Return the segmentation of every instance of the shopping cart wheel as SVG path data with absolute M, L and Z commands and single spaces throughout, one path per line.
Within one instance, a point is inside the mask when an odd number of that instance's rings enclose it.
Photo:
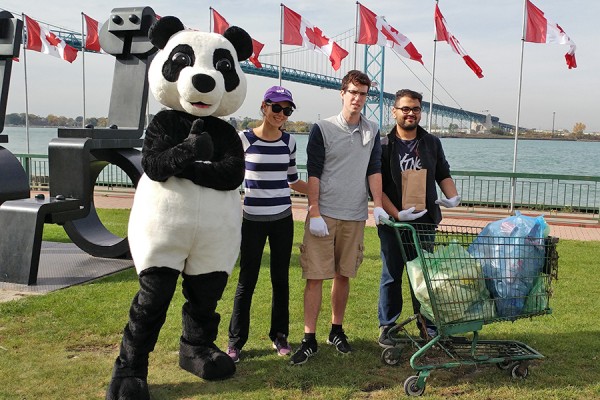
M 401 356 L 401 349 L 397 347 L 388 347 L 390 348 L 385 348 L 382 352 L 381 356 L 381 360 L 386 364 L 391 366 L 396 365 L 399 363 Z
M 527 377 L 528 375 L 528 366 L 520 363 L 516 363 L 511 370 L 511 376 L 516 379 L 523 379 Z
M 507 370 L 512 368 L 515 364 L 515 362 L 514 361 L 506 360 L 505 361 L 497 363 L 496 364 L 497 367 L 502 370 Z
M 418 376 L 411 376 L 405 380 L 404 385 L 404 389 L 407 395 L 410 396 L 420 396 L 424 393 L 425 389 L 425 383 L 422 388 L 418 388 L 417 383 L 417 382 L 419 378 Z

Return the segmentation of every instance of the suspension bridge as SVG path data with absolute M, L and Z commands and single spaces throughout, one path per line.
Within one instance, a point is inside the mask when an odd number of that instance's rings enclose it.
M 338 71 L 334 71 L 327 56 L 312 50 L 299 47 L 283 50 L 281 54 L 277 52 L 262 54 L 259 57 L 262 67 L 258 68 L 248 61 L 241 62 L 242 70 L 248 74 L 277 79 L 281 76 L 282 80 L 334 90 L 340 90 L 342 76 L 350 69 L 360 69 L 366 72 L 374 83 L 370 89 L 365 111 L 367 118 L 378 121 L 382 132 L 393 124 L 389 110 L 394 105 L 395 93 L 386 92 L 384 84 L 385 57 L 397 57 L 422 85 L 422 92 L 429 92 L 429 87 L 417 76 L 412 67 L 392 51 L 384 47 L 363 45 L 355 46 L 355 38 L 354 27 L 332 38 L 332 39 L 349 52 Z M 506 132 L 514 132 L 514 125 L 501 122 L 498 117 L 487 114 L 465 110 L 454 99 L 450 93 L 446 92 L 458 107 L 448 105 L 441 102 L 432 104 L 424 100 L 422 104 L 424 114 L 423 121 L 427 120 L 430 112 L 432 112 L 433 127 L 438 131 L 453 124 L 468 133 L 474 127 L 499 128 Z M 77 50 L 82 51 L 82 33 L 63 29 L 51 29 L 51 31 Z M 425 68 L 419 64 L 415 63 L 415 68 Z M 439 81 L 435 85 L 445 90 Z

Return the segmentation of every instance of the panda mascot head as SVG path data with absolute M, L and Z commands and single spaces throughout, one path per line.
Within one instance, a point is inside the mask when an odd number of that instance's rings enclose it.
M 241 28 L 231 27 L 223 35 L 189 30 L 175 17 L 162 17 L 149 31 L 149 39 L 159 49 L 149 68 L 149 86 L 156 99 L 168 108 L 157 113 L 146 128 L 141 161 L 144 173 L 138 182 L 129 220 L 128 237 L 130 250 L 139 278 L 140 288 L 131 305 L 128 321 L 106 399 L 149 399 L 147 380 L 149 354 L 155 345 L 180 275 L 186 301 L 182 309 L 182 331 L 179 354 L 179 367 L 203 379 L 210 380 L 226 379 L 235 373 L 235 365 L 231 358 L 215 346 L 220 318 L 216 308 L 237 258 L 240 246 L 242 213 L 239 189 L 244 177 L 244 154 L 241 141 L 234 127 L 218 117 L 233 113 L 241 106 L 246 94 L 246 81 L 239 62 L 251 56 L 252 44 L 250 36 Z
M 246 60 L 252 53 L 252 42 L 250 36 L 239 27 L 231 27 L 222 34 L 201 32 L 185 29 L 180 20 L 175 17 L 163 17 L 154 24 L 149 33 L 150 41 L 160 50 L 155 56 L 149 70 L 149 79 L 150 89 L 157 100 L 167 107 L 197 116 L 225 116 L 233 113 L 241 106 L 246 94 L 246 80 L 238 61 Z

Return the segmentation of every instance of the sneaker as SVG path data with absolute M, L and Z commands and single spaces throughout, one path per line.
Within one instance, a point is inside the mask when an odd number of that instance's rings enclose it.
M 343 331 L 335 333 L 330 333 L 327 343 L 335 346 L 338 351 L 343 354 L 351 353 L 351 347 L 347 341 L 347 337 Z
M 317 353 L 317 342 L 310 343 L 303 339 L 300 347 L 292 356 L 290 362 L 293 365 L 300 365 L 305 363 L 309 358 Z
M 287 338 L 285 334 L 278 334 L 274 342 L 273 340 L 273 348 L 276 349 L 278 355 L 281 356 L 287 356 L 291 354 L 292 349 L 287 340 Z
M 434 327 L 427 326 L 426 329 L 426 333 L 424 334 L 421 330 L 420 334 L 421 338 L 427 340 L 435 338 L 438 334 L 437 329 Z
M 378 344 L 383 348 L 395 347 L 395 341 L 391 338 L 388 335 L 389 330 L 393 327 L 393 325 L 390 325 L 386 326 L 381 326 L 380 329 L 380 334 L 378 340 Z
M 233 363 L 238 363 L 240 359 L 241 350 L 236 348 L 236 347 L 229 346 L 227 350 L 227 355 L 235 362 Z

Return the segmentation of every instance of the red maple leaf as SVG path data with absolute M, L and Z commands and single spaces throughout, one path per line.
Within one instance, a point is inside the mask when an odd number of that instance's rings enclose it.
M 313 29 L 307 27 L 305 32 L 308 38 L 309 42 L 320 48 L 325 45 L 329 44 L 329 38 L 328 38 L 322 34 L 324 33 L 317 27 L 313 27 L 315 28 Z
M 382 26 L 381 31 L 386 38 L 386 39 L 395 43 L 399 45 L 398 41 L 396 39 L 393 34 L 389 32 L 386 28 L 387 27 L 383 27 Z M 392 27 L 390 27 L 393 33 L 397 33 L 399 32 Z
M 54 33 L 50 32 L 46 35 L 46 39 L 49 44 L 55 47 L 60 43 L 61 43 L 62 40 L 55 35 Z

